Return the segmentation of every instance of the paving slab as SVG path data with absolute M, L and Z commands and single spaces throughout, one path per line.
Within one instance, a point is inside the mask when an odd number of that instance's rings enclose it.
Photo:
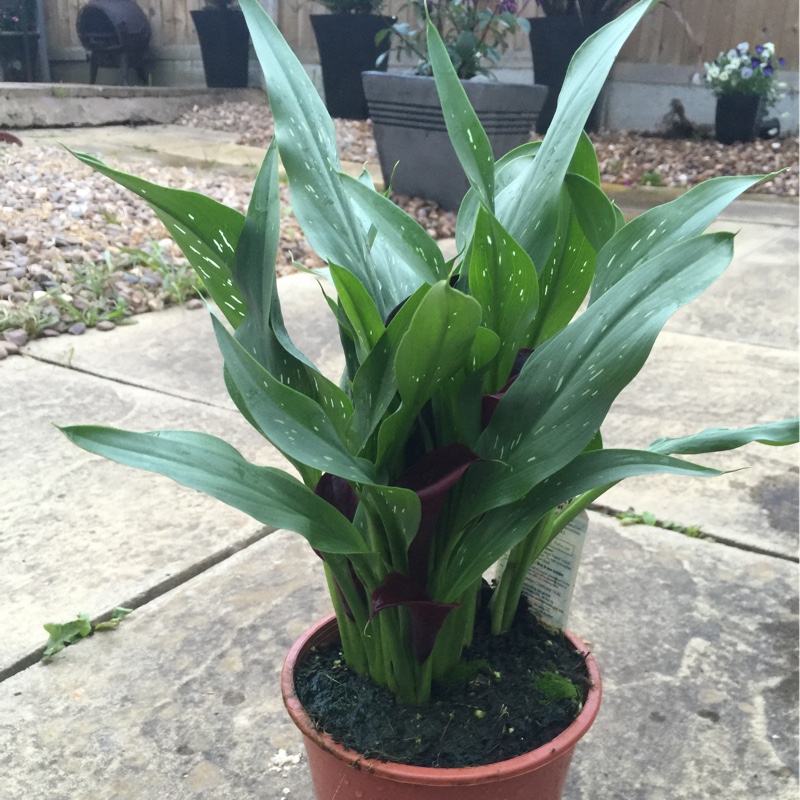
M 112 633 L 98 634 L 61 653 L 48 666 L 36 665 L 0 684 L 0 797 L 13 800 L 42 795 L 55 800 L 125 800 L 202 798 L 314 800 L 299 737 L 282 708 L 277 675 L 286 649 L 301 631 L 328 611 L 319 562 L 299 537 L 279 531 L 136 611 Z M 605 696 L 598 721 L 576 752 L 565 797 L 571 800 L 704 800 L 737 797 L 753 800 L 793 800 L 797 795 L 797 565 L 644 527 L 632 529 L 593 513 L 570 626 L 588 640 L 599 661 Z
M 645 367 L 614 403 L 603 428 L 605 446 L 644 448 L 657 438 L 685 436 L 710 427 L 739 427 L 791 417 L 797 413 L 797 357 L 794 351 L 663 331 Z M 716 478 L 697 478 L 659 475 L 626 479 L 598 500 L 618 510 L 650 511 L 660 519 L 701 526 L 705 531 L 749 547 L 760 548 L 792 558 L 798 557 L 798 446 L 775 448 L 754 444 L 725 453 L 689 456 L 687 460 L 732 472 Z
M 741 222 L 734 207 L 731 215 L 710 225 L 709 232 L 728 231 L 737 233 L 734 245 L 734 259 L 722 277 L 697 299 L 676 313 L 665 329 L 741 342 L 796 350 L 798 343 L 798 230 L 796 218 L 793 225 Z M 785 204 L 774 203 L 778 216 Z
M 25 358 L 7 358 L 0 366 L 0 429 L 3 433 L 0 449 L 5 470 L 0 505 L 0 610 L 5 621 L 0 657 L 0 675 L 45 643 L 44 623 L 66 621 L 82 610 L 94 617 L 167 584 L 263 534 L 265 529 L 251 518 L 197 492 L 181 487 L 167 479 L 117 465 L 74 447 L 54 425 L 94 423 L 145 431 L 159 429 L 197 429 L 223 437 L 249 458 L 262 464 L 285 465 L 284 459 L 235 412 L 187 401 Z
M 216 343 L 209 314 L 203 310 L 190 311 L 181 306 L 133 317 L 131 325 L 120 326 L 108 333 L 90 330 L 81 337 L 65 336 L 32 340 L 26 347 L 26 353 L 38 359 L 187 399 L 205 402 L 223 408 L 234 409 L 221 378 L 223 362 Z M 316 278 L 305 274 L 294 274 L 278 280 L 278 289 L 287 329 L 295 343 L 325 375 L 338 382 L 344 366 L 336 325 Z M 328 294 L 336 295 L 328 284 Z
M 93 128 L 68 128 L 64 127 L 32 129 L 18 132 L 23 141 L 62 145 L 81 151 L 86 151 L 104 158 L 113 157 L 130 161 L 145 159 L 165 164 L 203 167 L 214 170 L 255 176 L 265 156 L 266 148 L 237 144 L 238 134 L 171 124 L 132 126 L 126 125 L 109 125 Z M 343 171 L 356 177 L 361 174 L 364 164 L 344 161 L 341 166 Z M 379 165 L 370 163 L 367 167 L 376 185 L 382 187 L 382 179 Z
M 707 798 L 746 798 L 750 800 L 791 800 L 798 795 L 797 734 L 797 645 L 798 629 L 797 566 L 791 563 L 640 526 L 627 528 L 593 514 L 569 626 L 589 639 L 604 678 L 604 701 L 597 722 L 578 751 L 565 796 L 569 800 L 700 800 Z

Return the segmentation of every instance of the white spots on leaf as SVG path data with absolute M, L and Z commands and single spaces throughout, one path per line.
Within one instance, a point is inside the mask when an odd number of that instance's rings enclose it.
M 225 235 L 224 231 L 220 230 L 219 232 L 227 247 L 229 248 L 231 252 L 235 252 L 234 248 L 227 239 Z

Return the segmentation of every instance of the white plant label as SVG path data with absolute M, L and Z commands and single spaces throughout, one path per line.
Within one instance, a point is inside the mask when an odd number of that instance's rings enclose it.
M 532 612 L 543 622 L 560 630 L 565 630 L 583 548 L 588 527 L 588 515 L 584 510 L 561 531 L 542 553 L 527 572 L 523 586 L 522 594 L 529 602 Z

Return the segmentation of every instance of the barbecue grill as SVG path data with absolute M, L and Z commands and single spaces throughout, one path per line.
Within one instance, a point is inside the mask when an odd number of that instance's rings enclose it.
M 145 57 L 151 35 L 151 26 L 143 10 L 132 0 L 92 0 L 78 12 L 76 27 L 80 42 L 87 51 L 87 57 L 90 63 L 90 84 L 96 83 L 98 67 L 121 68 L 123 85 L 128 85 L 128 72 L 132 67 L 143 84 L 148 82 L 144 64 Z

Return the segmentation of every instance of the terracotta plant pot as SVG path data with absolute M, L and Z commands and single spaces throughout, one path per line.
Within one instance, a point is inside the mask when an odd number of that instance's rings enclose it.
M 366 759 L 334 742 L 331 737 L 316 730 L 296 696 L 294 684 L 294 669 L 313 647 L 339 639 L 335 616 L 330 616 L 311 628 L 293 645 L 284 663 L 281 681 L 284 702 L 291 717 L 303 734 L 317 800 L 453 800 L 560 800 L 573 752 L 578 741 L 586 734 L 597 715 L 601 699 L 601 682 L 596 662 L 583 643 L 571 633 L 566 634 L 575 648 L 584 653 L 592 684 L 585 705 L 576 720 L 562 733 L 546 745 L 519 757 L 489 765 L 454 769 L 418 767 Z

